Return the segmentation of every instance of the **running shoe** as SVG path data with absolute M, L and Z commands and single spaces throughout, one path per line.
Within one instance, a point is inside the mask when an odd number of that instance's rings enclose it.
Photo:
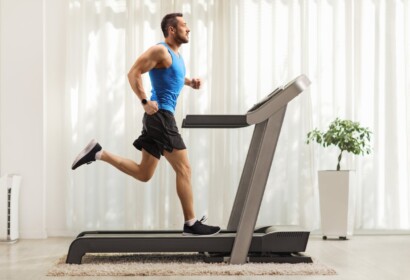
M 72 165 L 72 170 L 74 170 L 80 166 L 84 164 L 89 164 L 96 160 L 95 157 L 96 153 L 103 149 L 102 148 L 98 142 L 94 139 L 92 139 L 88 144 L 79 154 L 74 161 Z
M 204 222 L 206 218 L 204 217 L 200 220 L 195 222 L 192 226 L 188 226 L 187 224 L 184 224 L 183 233 L 181 233 L 185 236 L 210 236 L 215 235 L 219 233 L 221 229 L 217 226 L 210 226 L 203 223 Z

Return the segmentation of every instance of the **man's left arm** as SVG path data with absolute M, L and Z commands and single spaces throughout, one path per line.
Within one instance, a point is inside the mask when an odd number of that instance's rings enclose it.
M 184 84 L 193 88 L 194 89 L 199 89 L 201 87 L 202 83 L 201 79 L 197 78 L 190 79 L 186 77 L 185 79 L 185 83 Z

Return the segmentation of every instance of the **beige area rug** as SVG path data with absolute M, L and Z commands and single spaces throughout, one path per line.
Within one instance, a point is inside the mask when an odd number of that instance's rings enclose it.
M 210 264 L 203 262 L 203 257 L 198 254 L 88 254 L 83 257 L 82 265 L 70 264 L 65 263 L 66 256 L 59 259 L 52 269 L 48 272 L 47 276 L 170 276 L 181 275 L 188 276 L 211 275 L 336 275 L 335 270 L 315 261 L 309 264 L 287 264 L 265 263 L 250 263 L 242 265 L 231 265 L 224 263 L 216 263 Z

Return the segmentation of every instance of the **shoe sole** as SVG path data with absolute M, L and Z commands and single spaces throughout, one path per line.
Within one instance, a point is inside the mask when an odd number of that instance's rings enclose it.
M 86 155 L 99 143 L 94 139 L 92 139 L 87 145 L 79 154 L 75 159 L 72 165 L 72 168 Z
M 212 234 L 203 235 L 199 234 L 195 234 L 183 232 L 182 235 L 185 236 L 191 236 L 202 237 L 206 237 L 215 235 L 219 234 L 221 230 L 218 231 Z

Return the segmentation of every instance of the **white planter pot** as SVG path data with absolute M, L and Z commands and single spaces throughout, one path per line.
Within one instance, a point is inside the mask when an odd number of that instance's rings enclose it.
M 323 239 L 327 239 L 327 237 L 339 237 L 339 239 L 345 239 L 353 234 L 355 204 L 354 193 L 354 171 L 318 171 L 319 183 L 320 208 L 321 216 L 321 220 Z

